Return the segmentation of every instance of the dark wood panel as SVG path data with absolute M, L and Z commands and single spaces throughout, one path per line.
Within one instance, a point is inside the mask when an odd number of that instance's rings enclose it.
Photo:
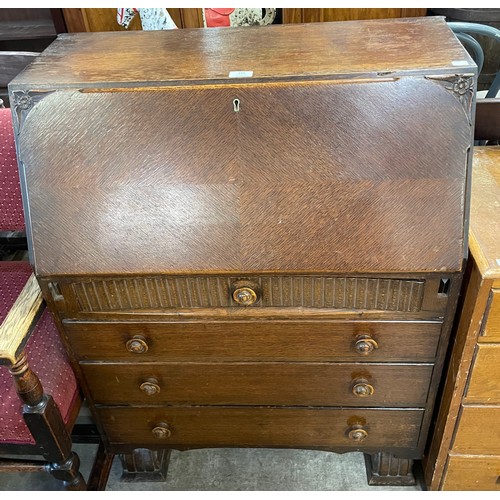
M 425 16 L 427 9 L 389 8 L 284 8 L 284 23 L 322 22 L 343 21 L 353 20 L 376 19 Z
M 476 106 L 475 135 L 474 134 L 475 140 L 481 140 L 500 141 L 500 98 L 493 98 L 489 99 L 478 99 Z
M 227 405 L 342 406 L 421 407 L 425 406 L 433 365 L 346 364 L 276 363 L 219 363 L 120 364 L 84 363 L 82 367 L 95 404 L 164 404 Z
M 250 446 L 337 447 L 352 451 L 378 447 L 415 448 L 423 412 L 419 410 L 408 410 L 326 409 L 266 408 L 202 407 L 182 408 L 178 407 L 164 408 L 102 408 L 97 410 L 111 443 L 135 444 L 145 447 L 149 445 L 164 446 Z M 358 443 L 347 436 L 354 426 L 362 426 L 368 436 Z M 169 429 L 165 434 L 171 435 L 162 439 L 156 438 L 152 431 L 161 423 L 167 424 Z
M 8 83 L 40 54 L 36 52 L 8 51 L 0 51 L 0 87 L 7 87 Z
M 18 141 L 29 187 L 31 220 L 37 275 L 72 274 L 239 272 L 273 271 L 308 272 L 327 269 L 339 272 L 440 272 L 460 270 L 462 263 L 466 156 L 471 130 L 460 100 L 434 80 L 406 78 L 396 81 L 359 84 L 305 84 L 232 88 L 103 93 L 54 92 L 36 105 L 36 120 L 26 119 Z M 408 94 L 416 101 L 425 101 L 416 124 L 412 107 L 406 104 Z M 353 147 L 353 130 L 365 142 L 365 147 Z M 235 114 L 232 101 L 239 98 L 242 110 Z M 59 190 L 50 197 L 45 194 L 56 184 Z M 125 126 L 130 140 L 120 140 Z M 148 121 L 136 119 L 144 112 Z M 88 108 L 100 110 L 96 113 L 86 113 Z
M 16 79 L 17 84 L 62 86 L 60 85 L 87 86 L 92 83 L 111 85 L 115 82 L 156 82 L 206 80 L 227 80 L 230 71 L 253 71 L 253 79 L 288 77 L 315 77 L 356 74 L 416 71 L 420 74 L 426 71 L 456 73 L 456 61 L 463 61 L 460 72 L 474 72 L 474 63 L 442 19 L 430 17 L 421 19 L 359 21 L 340 23 L 294 24 L 279 26 L 157 31 L 137 31 L 125 33 L 76 33 L 64 35 L 53 44 L 30 73 Z M 427 43 L 406 43 L 402 51 L 402 40 L 423 39 Z
M 273 321 L 189 322 L 154 323 L 70 322 L 64 321 L 65 329 L 70 343 L 77 357 L 82 360 L 125 360 L 138 362 L 159 360 L 184 361 L 218 360 L 231 361 L 274 361 L 282 360 L 299 361 L 350 361 L 361 362 L 384 361 L 434 361 L 441 327 L 439 322 L 366 322 L 350 321 L 328 322 Z M 143 336 L 148 346 L 147 352 L 139 354 L 129 352 L 125 344 L 136 335 Z M 365 356 L 356 351 L 356 343 L 363 336 L 370 336 L 379 346 Z

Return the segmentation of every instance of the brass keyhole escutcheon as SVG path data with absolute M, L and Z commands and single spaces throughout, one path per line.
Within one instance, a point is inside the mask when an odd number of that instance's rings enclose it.
M 147 343 L 145 337 L 140 335 L 136 335 L 126 342 L 126 347 L 129 352 L 135 354 L 139 354 L 146 353 L 149 348 Z

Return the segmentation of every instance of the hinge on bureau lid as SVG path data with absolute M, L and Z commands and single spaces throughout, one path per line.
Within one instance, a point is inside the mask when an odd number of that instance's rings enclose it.
M 64 297 L 61 293 L 58 283 L 54 282 L 48 282 L 48 287 L 54 301 L 63 301 Z

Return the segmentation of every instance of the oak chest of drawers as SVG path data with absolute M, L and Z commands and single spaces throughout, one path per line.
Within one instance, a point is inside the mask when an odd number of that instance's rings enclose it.
M 411 461 L 422 455 L 461 279 L 467 219 L 467 180 L 476 67 L 441 18 L 420 19 L 229 29 L 63 35 L 11 85 L 32 261 L 51 311 L 57 315 L 62 333 L 109 451 L 128 454 L 137 448 L 162 449 L 225 446 L 297 447 L 368 453 L 371 483 L 411 483 Z
M 425 471 L 429 488 L 447 490 L 500 490 L 500 257 L 500 147 L 481 147 L 475 149 L 473 165 L 470 229 L 470 253 L 463 293 L 463 306 L 459 312 L 456 336 L 452 351 L 438 417 L 433 433 Z

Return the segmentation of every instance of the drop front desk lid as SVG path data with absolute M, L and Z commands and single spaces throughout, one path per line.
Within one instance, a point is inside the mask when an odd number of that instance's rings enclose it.
M 467 175 L 476 66 L 441 18 L 410 19 L 223 29 L 63 34 L 32 64 L 10 84 L 32 261 L 39 275 L 301 272 L 363 273 L 454 272 L 462 267 L 467 206 Z

